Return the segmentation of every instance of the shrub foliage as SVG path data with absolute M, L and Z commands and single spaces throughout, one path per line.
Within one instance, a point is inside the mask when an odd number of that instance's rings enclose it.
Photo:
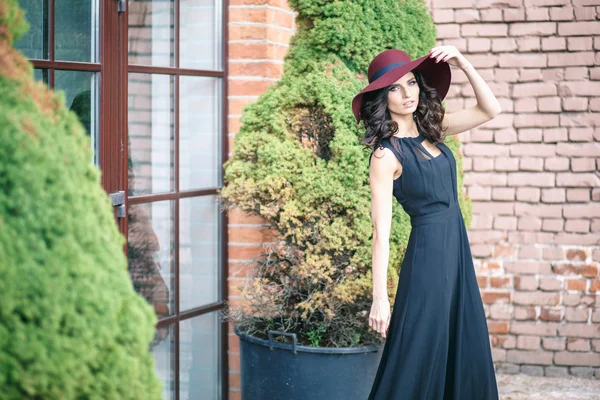
M 0 327 L 0 391 L 2 399 L 161 399 L 160 384 L 156 376 L 149 346 L 154 334 L 155 317 L 151 308 L 134 290 L 127 271 L 127 262 L 123 252 L 124 241 L 117 228 L 108 197 L 101 187 L 99 170 L 91 163 L 90 142 L 75 114 L 65 109 L 63 92 L 53 93 L 43 83 L 34 81 L 32 66 L 11 44 L 29 28 L 14 0 L 0 1 Z
M 242 307 L 228 306 L 223 313 L 225 318 L 236 322 L 242 330 L 258 337 L 267 338 L 268 329 L 296 332 L 299 343 L 329 347 L 362 345 L 379 342 L 381 337 L 368 327 L 368 314 L 372 300 L 371 249 L 372 230 L 368 162 L 371 150 L 359 144 L 365 128 L 356 124 L 351 108 L 352 97 L 366 85 L 366 70 L 373 57 L 387 48 L 400 48 L 416 59 L 435 46 L 435 27 L 422 0 L 363 0 L 341 1 L 317 0 L 290 0 L 290 5 L 297 13 L 296 30 L 287 53 L 282 78 L 266 90 L 257 101 L 245 107 L 240 130 L 236 136 L 233 157 L 226 162 L 225 185 L 221 192 L 223 204 L 263 218 L 277 238 L 253 263 L 248 283 L 242 287 L 242 293 L 249 301 Z M 394 201 L 388 276 L 388 289 L 393 305 L 400 266 L 410 231 L 410 221 L 401 206 Z M 459 144 L 449 137 L 446 142 L 455 152 Z M 458 182 L 462 188 L 462 173 Z

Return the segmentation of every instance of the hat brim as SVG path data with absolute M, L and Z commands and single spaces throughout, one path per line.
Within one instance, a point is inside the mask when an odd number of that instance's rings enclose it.
M 423 76 L 427 84 L 435 88 L 440 98 L 444 99 L 449 89 L 451 80 L 451 70 L 449 64 L 444 61 L 436 63 L 436 59 L 426 55 L 411 62 L 391 70 L 364 88 L 353 98 L 352 107 L 357 123 L 362 119 L 359 114 L 363 99 L 364 93 L 377 90 L 392 84 L 407 73 L 413 70 L 420 72 Z

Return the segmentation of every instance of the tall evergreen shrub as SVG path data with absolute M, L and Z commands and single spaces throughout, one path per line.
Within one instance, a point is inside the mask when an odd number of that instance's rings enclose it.
M 55 94 L 33 79 L 33 67 L 11 44 L 29 28 L 14 0 L 0 1 L 0 399 L 70 400 L 75 399 L 161 399 L 160 386 L 149 349 L 154 332 L 155 316 L 150 306 L 135 292 L 127 271 L 127 263 L 123 251 L 124 241 L 115 224 L 109 199 L 101 187 L 99 170 L 91 164 L 90 142 L 76 116 L 65 108 L 63 91 Z
M 264 218 L 279 238 L 255 261 L 252 278 L 242 292 L 250 302 L 243 307 L 227 307 L 225 317 L 238 323 L 242 330 L 265 339 L 270 328 L 297 333 L 299 343 L 329 347 L 362 345 L 381 341 L 380 336 L 368 327 L 368 320 L 372 297 L 371 250 L 372 229 L 368 164 L 370 151 L 358 142 L 364 134 L 364 125 L 357 126 L 351 108 L 352 97 L 367 84 L 366 71 L 372 58 L 385 49 L 396 48 L 406 51 L 413 59 L 425 55 L 435 44 L 436 30 L 426 6 L 422 0 L 355 0 L 341 1 L 319 0 L 290 0 L 289 4 L 298 13 L 296 21 L 297 30 L 291 41 L 281 80 L 269 87 L 257 101 L 245 107 L 240 130 L 235 139 L 232 158 L 226 163 L 225 186 L 221 192 L 223 204 Z M 399 272 L 410 230 L 410 220 L 394 200 L 387 288 L 393 305 Z M 446 143 L 455 152 L 461 172 L 462 164 L 456 139 L 448 138 Z M 468 203 L 461 197 L 462 209 L 468 208 Z M 462 189 L 462 171 L 458 179 Z

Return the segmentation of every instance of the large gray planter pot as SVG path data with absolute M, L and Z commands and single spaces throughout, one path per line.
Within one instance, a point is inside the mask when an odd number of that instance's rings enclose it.
M 333 400 L 364 400 L 368 397 L 382 353 L 383 345 L 339 348 L 315 347 L 296 345 L 296 334 L 269 330 L 269 340 L 265 340 L 245 334 L 235 324 L 234 331 L 240 339 L 241 384 L 242 400 L 318 400 L 322 399 Z M 284 335 L 292 337 L 293 344 L 286 344 L 272 341 L 275 335 Z

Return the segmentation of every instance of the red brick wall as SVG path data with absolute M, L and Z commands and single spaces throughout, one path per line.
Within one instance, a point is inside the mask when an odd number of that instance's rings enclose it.
M 600 84 L 600 0 L 433 0 L 430 7 L 438 29 L 438 44 L 453 44 L 472 62 L 500 100 L 504 112 L 495 119 L 461 135 L 465 160 L 465 188 L 473 203 L 473 220 L 469 235 L 493 344 L 493 353 L 499 372 L 520 372 L 539 375 L 575 375 L 600 378 L 600 282 L 599 278 L 600 244 Z M 476 104 L 470 84 L 461 70 L 453 69 L 453 82 L 448 102 L 448 112 Z
M 572 374 L 600 378 L 600 284 L 599 276 L 600 248 L 600 142 L 600 73 L 600 29 L 598 0 L 483 0 L 427 1 L 438 28 L 438 44 L 453 44 L 469 59 L 492 88 L 502 105 L 503 113 L 493 120 L 460 136 L 464 144 L 461 150 L 465 157 L 465 187 L 473 202 L 473 221 L 469 234 L 490 331 L 498 372 L 519 372 L 551 376 Z M 295 30 L 294 17 L 285 0 L 230 0 L 229 43 L 229 137 L 232 150 L 243 106 L 256 100 L 265 89 L 281 77 L 287 45 Z M 262 248 L 261 219 L 233 212 L 229 221 L 229 299 L 233 302 L 243 302 L 236 287 L 242 282 L 246 265 Z M 449 113 L 475 104 L 472 89 L 461 70 L 453 69 L 453 81 L 447 102 Z M 229 325 L 230 399 L 240 399 L 239 341 Z
M 287 52 L 290 38 L 295 32 L 295 13 L 290 9 L 286 0 L 229 0 L 229 21 L 228 25 L 229 43 L 229 117 L 229 145 L 231 157 L 236 133 L 239 131 L 242 108 L 257 99 L 266 89 L 280 78 L 283 72 L 283 58 Z M 228 277 L 229 299 L 233 304 L 244 302 L 237 288 L 243 281 L 246 267 L 250 259 L 261 252 L 263 241 L 269 240 L 260 232 L 264 221 L 260 218 L 249 216 L 234 210 L 229 215 L 228 235 L 229 279 Z M 233 325 L 229 323 L 229 400 L 241 400 L 240 383 L 239 340 L 233 331 Z

